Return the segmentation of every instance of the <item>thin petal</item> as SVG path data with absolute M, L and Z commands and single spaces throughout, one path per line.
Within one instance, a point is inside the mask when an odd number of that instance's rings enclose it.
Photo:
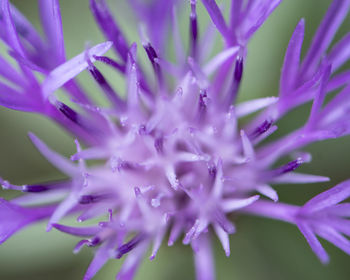
M 113 18 L 105 1 L 106 0 L 90 0 L 90 7 L 93 14 L 102 31 L 105 35 L 107 39 L 113 42 L 114 47 L 119 54 L 125 63 L 127 61 L 128 45 L 126 40 L 119 27 Z
M 278 200 L 278 196 L 277 192 L 270 186 L 268 185 L 260 185 L 256 187 L 257 191 L 261 194 L 262 194 L 271 199 L 275 202 L 279 201 Z
M 25 79 L 0 55 L 0 75 L 6 79 L 12 82 L 16 85 L 20 86 L 24 86 L 26 83 Z
M 326 93 L 326 85 L 330 77 L 331 73 L 331 65 L 329 65 L 325 70 L 321 78 L 320 85 L 318 90 L 316 93 L 313 104 L 311 109 L 310 116 L 308 122 L 306 126 L 309 127 L 313 126 L 316 123 L 318 114 L 321 110 L 324 100 Z
M 253 203 L 257 201 L 260 197 L 259 195 L 257 195 L 244 199 L 227 199 L 222 201 L 221 206 L 224 212 L 231 212 L 248 206 Z
M 350 196 L 350 180 L 347 180 L 328 190 L 316 196 L 307 202 L 303 207 L 303 212 L 308 213 L 319 211 L 325 208 L 336 204 L 346 199 Z
M 308 77 L 315 69 L 321 57 L 327 49 L 340 25 L 343 21 L 348 11 L 350 4 L 350 0 L 334 0 L 330 6 L 327 13 L 319 27 L 306 56 L 303 62 L 302 69 L 302 73 Z
M 230 247 L 229 236 L 227 232 L 223 230 L 220 226 L 216 225 L 214 225 L 214 229 L 221 243 L 227 257 L 231 256 L 230 255 Z
M 294 89 L 295 83 L 298 75 L 300 59 L 300 55 L 304 36 L 304 30 L 305 22 L 302 18 L 296 27 L 294 32 L 291 38 L 285 55 L 284 62 L 281 73 L 280 84 L 280 91 L 281 95 L 287 95 L 290 91 Z
M 7 240 L 10 237 L 19 230 L 29 224 L 40 220 L 49 217 L 52 213 L 54 208 L 53 206 L 49 206 L 33 208 L 25 208 L 12 203 L 0 198 L 0 218 L 1 222 L 0 229 L 0 244 Z
M 253 99 L 255 100 L 248 101 L 241 103 L 236 106 L 236 114 L 238 118 L 243 117 L 250 114 L 269 106 L 276 103 L 279 99 L 276 97 L 264 97 L 266 98 Z
M 329 261 L 329 257 L 328 255 L 312 230 L 306 223 L 301 222 L 297 224 L 299 229 L 304 236 L 313 251 L 321 261 L 323 263 L 328 263 Z
M 224 50 L 218 54 L 212 59 L 204 66 L 203 71 L 204 72 L 206 76 L 210 76 L 212 74 L 225 62 L 232 57 L 238 52 L 239 49 L 240 48 L 235 46 Z
M 78 174 L 79 170 L 78 166 L 76 166 L 70 161 L 59 154 L 50 149 L 48 146 L 32 133 L 28 134 L 31 140 L 36 147 L 46 159 L 52 163 L 52 164 L 64 173 L 71 176 L 76 176 L 74 175 Z
M 63 38 L 62 23 L 59 4 L 58 0 L 40 0 L 39 5 L 40 9 L 40 13 L 42 24 L 48 43 L 48 49 L 54 54 L 55 58 L 56 65 L 64 62 L 65 60 L 64 40 Z
M 229 36 L 228 35 L 228 29 L 224 18 L 218 6 L 217 5 L 215 0 L 202 0 L 203 4 L 207 10 L 208 13 L 212 20 L 214 24 L 222 35 L 225 37 Z
M 3 16 L 0 18 L 0 22 L 3 21 L 1 29 L 5 29 L 0 34 L 4 34 L 4 38 L 3 38 L 7 43 L 14 50 L 22 56 L 25 57 L 25 53 L 23 49 L 23 47 L 19 39 L 13 19 L 11 14 L 10 11 L 9 1 L 7 0 L 1 0 L 0 3 L 0 14 Z
M 32 104 L 29 103 L 25 95 L 22 94 L 18 92 L 14 89 L 0 82 L 0 105 L 14 110 L 27 111 L 33 111 Z
M 118 280 L 132 280 L 138 268 L 139 267 L 143 257 L 146 252 L 148 246 L 148 242 L 143 242 L 138 245 L 127 257 L 123 264 L 123 265 L 116 278 Z
M 76 206 L 77 203 L 75 198 L 74 198 L 72 194 L 66 198 L 63 202 L 61 202 L 55 210 L 50 218 L 49 222 L 48 222 L 46 230 L 49 231 L 52 229 L 53 225 L 53 224 L 57 224 L 68 212 L 72 210 L 74 206 Z
M 348 33 L 343 39 L 334 46 L 328 56 L 328 59 L 332 65 L 332 72 L 334 72 L 345 63 L 350 59 L 350 33 Z
M 95 275 L 102 267 L 111 257 L 111 250 L 114 248 L 116 241 L 115 239 L 110 239 L 101 246 L 99 248 L 96 252 L 93 259 L 88 268 L 84 276 L 83 280 L 88 280 L 92 279 Z
M 347 239 L 342 235 L 333 229 L 329 227 L 321 227 L 323 228 L 318 228 L 316 229 L 316 233 L 321 237 L 325 239 L 334 245 L 342 250 L 346 253 L 350 255 L 350 241 Z
M 196 277 L 197 280 L 214 280 L 215 278 L 215 272 L 213 256 L 210 239 L 209 240 L 208 234 L 202 234 L 197 240 L 196 242 L 198 243 L 196 247 L 197 249 L 194 253 L 194 254 Z
M 52 224 L 53 227 L 62 232 L 77 236 L 91 236 L 96 235 L 100 230 L 101 232 L 101 228 L 96 226 L 86 227 L 75 227 L 67 226 L 59 224 Z
M 67 82 L 72 79 L 77 75 L 84 70 L 88 68 L 89 65 L 86 59 L 86 53 L 85 51 L 80 54 L 66 62 L 60 65 L 52 71 L 48 75 L 42 85 L 42 89 L 43 93 L 46 98 L 52 93 Z M 96 60 L 93 56 L 100 56 L 107 52 L 113 43 L 108 41 L 97 45 L 89 49 L 90 61 L 93 62 Z
M 288 183 L 298 184 L 313 183 L 326 182 L 330 180 L 328 177 L 321 176 L 308 174 L 305 174 L 293 172 L 291 173 L 287 173 L 281 176 L 277 177 L 272 180 L 273 183 L 283 183 L 290 184 Z
M 255 153 L 254 148 L 250 140 L 243 130 L 242 129 L 240 133 L 241 137 L 243 152 L 243 154 L 246 159 L 250 161 L 255 159 Z

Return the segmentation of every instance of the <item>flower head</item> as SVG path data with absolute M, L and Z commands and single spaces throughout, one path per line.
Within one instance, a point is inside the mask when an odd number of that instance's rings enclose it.
M 304 59 L 299 60 L 304 34 L 304 20 L 298 23 L 288 46 L 281 74 L 279 97 L 266 97 L 237 104 L 236 100 L 243 75 L 249 40 L 281 1 L 248 1 L 232 0 L 229 22 L 225 18 L 215 0 L 201 0 L 224 43 L 223 50 L 213 57 L 208 56 L 213 33 L 209 29 L 201 35 L 196 13 L 197 1 L 191 0 L 186 7 L 190 9 L 189 28 L 189 46 L 185 49 L 179 33 L 176 12 L 181 1 L 151 1 L 147 4 L 137 0 L 129 1 L 140 23 L 140 36 L 143 50 L 127 40 L 104 0 L 90 0 L 90 8 L 101 30 L 109 41 L 88 47 L 75 57 L 67 60 L 65 55 L 59 6 L 58 0 L 39 0 L 40 14 L 45 36 L 41 36 L 19 11 L 6 0 L 0 0 L 0 37 L 19 66 L 18 71 L 0 56 L 0 76 L 8 82 L 0 82 L 0 104 L 11 109 L 39 113 L 59 123 L 76 137 L 76 152 L 69 160 L 56 153 L 32 133 L 28 134 L 36 148 L 58 169 L 69 177 L 66 181 L 42 184 L 18 186 L 1 179 L 4 188 L 27 193 L 9 202 L 2 199 L 0 203 L 0 241 L 4 241 L 17 230 L 41 219 L 48 218 L 47 230 L 55 229 L 69 234 L 83 237 L 73 251 L 78 252 L 83 246 L 98 247 L 84 279 L 91 279 L 109 259 L 126 259 L 117 279 L 131 279 L 148 248 L 152 248 L 149 259 L 153 261 L 165 236 L 169 234 L 168 245 L 172 246 L 179 237 L 194 250 L 197 279 L 215 279 L 210 240 L 211 229 L 219 239 L 226 255 L 230 255 L 229 235 L 237 230 L 228 216 L 232 213 L 261 215 L 286 221 L 297 225 L 318 257 L 325 262 L 329 259 L 315 236 L 319 235 L 349 253 L 349 242 L 342 234 L 349 235 L 347 203 L 336 205 L 349 196 L 349 183 L 345 182 L 315 197 L 302 207 L 280 203 L 273 184 L 325 182 L 329 178 L 294 172 L 300 165 L 311 160 L 310 155 L 300 151 L 306 144 L 349 134 L 347 113 L 349 109 L 349 73 L 336 71 L 349 59 L 349 34 L 327 52 L 334 35 L 349 9 L 350 1 L 344 0 L 333 1 Z M 276 122 L 290 110 L 312 100 L 313 104 L 307 121 L 304 126 L 277 140 L 260 143 L 277 130 Z M 97 106 L 74 79 L 81 71 L 88 71 L 110 103 L 108 108 Z M 101 62 L 124 76 L 126 87 L 125 95 L 116 91 L 98 68 Z M 95 226 L 74 227 L 61 224 L 61 218 L 74 215 L 80 223 L 98 217 L 99 221 Z M 171 62 L 167 56 L 168 38 L 168 27 L 171 27 L 177 62 Z M 71 101 L 64 102 L 56 96 L 55 91 L 62 87 Z M 325 96 L 337 88 L 340 92 L 327 104 L 323 106 Z M 242 125 L 238 119 L 262 110 L 247 124 Z M 146 58 L 152 72 L 146 72 L 136 53 Z M 290 160 L 279 166 L 275 162 L 291 155 Z M 118 58 L 114 59 L 106 55 L 107 50 L 113 50 Z M 96 159 L 104 162 L 90 165 L 86 162 Z M 36 73 L 43 75 L 43 81 L 38 80 Z M 32 204 L 49 206 L 27 206 Z

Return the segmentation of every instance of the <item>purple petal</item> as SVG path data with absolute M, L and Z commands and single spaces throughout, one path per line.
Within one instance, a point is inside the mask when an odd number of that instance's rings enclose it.
M 19 39 L 10 11 L 9 5 L 9 1 L 7 0 L 3 0 L 1 1 L 0 2 L 0 13 L 2 17 L 1 16 L 0 22 L 3 21 L 0 35 L 3 35 L 5 40 L 10 47 L 22 56 L 25 57 L 25 53 L 23 49 L 23 47 Z
M 84 276 L 83 280 L 88 280 L 92 279 L 95 275 L 102 267 L 111 257 L 111 252 L 115 246 L 116 242 L 115 238 L 111 238 L 102 245 L 99 248 L 95 253 L 94 257 L 87 270 Z
M 117 24 L 114 20 L 105 1 L 106 0 L 90 0 L 90 7 L 93 14 L 103 33 L 105 34 L 106 38 L 112 42 L 114 47 L 119 54 L 125 63 L 127 60 L 128 44 L 125 38 Z
M 32 104 L 30 104 L 25 96 L 14 89 L 0 82 L 0 105 L 14 110 L 27 111 L 32 111 L 34 110 Z
M 276 97 L 266 97 L 262 98 L 256 99 L 249 101 L 248 101 L 241 103 L 236 106 L 236 115 L 239 117 L 243 117 L 250 114 L 269 106 L 276 103 L 279 99 Z
M 280 183 L 284 183 L 291 184 L 289 183 L 298 184 L 313 183 L 326 182 L 330 180 L 328 177 L 326 177 L 315 175 L 305 174 L 293 172 L 294 173 L 287 173 L 283 175 L 273 179 L 272 182 L 282 184 Z
M 214 229 L 216 233 L 216 234 L 220 241 L 227 257 L 231 256 L 230 255 L 230 246 L 229 237 L 228 233 L 219 226 L 218 225 L 214 225 Z
M 14 83 L 14 84 L 22 87 L 26 85 L 26 83 L 25 78 L 18 73 L 0 54 L 0 75 L 4 78 Z
M 211 75 L 220 68 L 221 65 L 231 58 L 238 52 L 239 48 L 240 47 L 234 46 L 236 47 L 233 47 L 226 49 L 219 53 L 212 59 L 203 67 L 203 71 L 207 77 Z
M 48 44 L 48 48 L 51 52 L 50 55 L 54 56 L 55 66 L 64 62 L 65 60 L 64 40 L 63 37 L 62 24 L 60 12 L 59 1 L 57 0 L 40 0 L 39 5 L 40 9 L 40 13 L 42 24 L 46 37 Z
M 234 211 L 248 206 L 252 204 L 257 201 L 260 197 L 259 195 L 257 195 L 244 199 L 227 199 L 222 201 L 221 206 L 223 210 L 224 211 L 228 213 Z
M 350 180 L 343 182 L 332 188 L 316 196 L 310 200 L 303 206 L 302 211 L 304 213 L 311 213 L 322 210 L 323 209 L 327 207 L 332 206 L 346 199 L 350 196 Z
M 50 219 L 47 225 L 46 231 L 50 231 L 52 229 L 53 225 L 53 224 L 57 224 L 64 216 L 76 206 L 76 199 L 74 198 L 72 192 L 65 200 L 58 205 L 50 218 Z
M 297 224 L 301 232 L 304 236 L 313 251 L 321 261 L 323 263 L 328 263 L 329 261 L 329 257 L 328 255 L 312 230 L 308 224 L 301 222 Z
M 321 110 L 324 100 L 326 93 L 326 85 L 328 80 L 329 80 L 331 73 L 331 65 L 329 65 L 326 69 L 321 78 L 319 89 L 316 93 L 313 104 L 311 110 L 309 119 L 307 124 L 306 127 L 311 127 L 317 122 L 317 118 L 318 114 Z
M 281 2 L 281 0 L 263 0 L 261 1 L 249 1 L 246 9 L 244 19 L 241 24 L 240 27 L 242 34 L 243 40 L 248 40 L 260 27 L 266 20 L 269 16 L 277 7 Z
M 348 11 L 350 4 L 350 0 L 334 0 L 329 8 L 327 13 L 319 27 L 317 32 L 313 39 L 312 43 L 305 58 L 303 62 L 301 73 L 307 77 L 308 77 L 314 72 L 321 57 L 327 49 L 340 25 L 343 21 Z
M 350 59 L 350 33 L 348 33 L 343 39 L 334 46 L 328 56 L 328 59 L 332 65 L 332 72 L 334 72 L 345 63 Z
M 255 153 L 254 148 L 250 140 L 243 130 L 242 129 L 240 133 L 241 137 L 242 145 L 243 155 L 247 161 L 254 161 L 255 159 Z
M 0 198 L 0 218 L 1 222 L 0 229 L 0 244 L 5 241 L 20 229 L 29 224 L 46 218 L 50 216 L 54 210 L 54 206 L 50 206 L 33 208 L 24 208 Z
M 234 31 L 237 27 L 239 24 L 241 18 L 241 14 L 243 6 L 243 0 L 233 0 L 232 2 L 231 0 L 230 15 L 230 27 L 231 31 Z
M 70 161 L 52 150 L 43 142 L 32 133 L 28 134 L 31 140 L 36 147 L 48 161 L 49 161 L 56 167 L 64 173 L 71 176 L 74 176 L 79 173 L 79 168 L 76 166 Z
M 86 59 L 86 53 L 85 51 L 80 54 L 60 65 L 52 71 L 48 75 L 42 85 L 42 89 L 44 97 L 48 98 L 51 93 L 52 93 L 67 82 L 72 79 L 77 75 L 84 70 L 88 68 L 89 65 Z M 112 42 L 108 41 L 97 45 L 89 49 L 90 61 L 93 62 L 96 60 L 93 56 L 100 56 L 106 52 L 112 46 Z
M 35 50 L 37 52 L 43 51 L 45 47 L 44 48 L 45 44 L 37 30 L 34 27 L 20 11 L 14 6 L 10 4 L 10 8 L 11 14 L 18 36 L 27 41 Z
M 214 24 L 222 35 L 223 35 L 224 38 L 228 39 L 229 34 L 228 33 L 228 29 L 224 18 L 218 6 L 217 5 L 215 0 L 202 0 L 203 4 L 205 7 Z
M 350 71 L 348 70 L 349 71 L 345 71 L 331 78 L 331 80 L 327 83 L 326 92 L 330 92 L 343 86 L 347 84 L 349 84 L 348 83 L 350 79 Z M 333 68 L 333 65 L 332 66 Z
M 294 89 L 296 80 L 299 70 L 300 56 L 304 35 L 304 28 L 305 22 L 302 18 L 296 27 L 294 32 L 290 40 L 286 53 L 281 73 L 280 84 L 280 95 L 287 95 L 290 91 Z
M 269 201 L 259 200 L 246 207 L 243 208 L 239 211 L 241 212 L 274 219 L 280 220 L 291 223 L 295 223 L 295 215 L 299 212 L 299 207 L 291 205 L 285 204 L 279 202 L 277 203 Z
M 194 254 L 196 277 L 197 280 L 214 280 L 215 278 L 215 272 L 213 256 L 210 239 L 209 240 L 208 234 L 203 234 L 195 241 L 198 243 L 196 247 L 197 249 L 194 253 Z
M 324 211 L 330 214 L 335 215 L 341 217 L 350 217 L 350 203 L 340 203 L 342 204 L 334 205 L 332 206 L 324 209 Z
M 127 257 L 122 266 L 116 278 L 118 280 L 132 280 L 140 265 L 144 255 L 146 252 L 148 245 L 147 241 L 138 245 Z
M 271 199 L 275 202 L 279 201 L 278 200 L 278 196 L 277 192 L 270 186 L 265 184 L 264 185 L 260 185 L 256 187 L 256 190 L 261 194 Z
M 91 236 L 96 235 L 100 230 L 101 232 L 101 228 L 96 226 L 86 227 L 72 227 L 59 224 L 52 224 L 53 227 L 62 232 L 77 236 Z
M 316 229 L 316 233 L 321 237 L 325 239 L 345 252 L 350 255 L 350 241 L 347 239 L 342 235 L 330 227 L 324 226 L 325 227 L 320 227 Z

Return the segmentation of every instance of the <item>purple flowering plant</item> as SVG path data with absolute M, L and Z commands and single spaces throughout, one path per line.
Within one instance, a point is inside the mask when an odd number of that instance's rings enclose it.
M 47 231 L 54 229 L 82 238 L 73 250 L 77 252 L 84 246 L 95 247 L 95 255 L 83 279 L 91 279 L 109 259 L 126 259 L 116 279 L 132 279 L 149 248 L 151 252 L 149 259 L 153 261 L 163 241 L 171 246 L 179 239 L 193 249 L 196 276 L 198 280 L 215 279 L 211 239 L 213 235 L 219 239 L 226 255 L 230 255 L 229 235 L 237 231 L 229 215 L 255 215 L 284 221 L 296 225 L 320 261 L 327 264 L 329 258 L 318 238 L 323 238 L 350 255 L 350 220 L 350 203 L 345 201 L 350 197 L 350 181 L 345 181 L 312 198 L 303 206 L 280 203 L 275 184 L 303 184 L 329 181 L 327 177 L 296 172 L 299 166 L 311 160 L 311 156 L 301 150 L 310 143 L 344 136 L 350 133 L 350 71 L 341 68 L 350 58 L 350 32 L 330 48 L 334 36 L 350 9 L 350 0 L 333 0 L 304 56 L 301 60 L 305 22 L 300 20 L 291 36 L 282 67 L 278 97 L 266 97 L 238 103 L 236 101 L 244 71 L 249 40 L 277 7 L 282 0 L 232 0 L 227 19 L 216 0 L 188 1 L 172 0 L 128 1 L 137 16 L 142 47 L 128 41 L 104 0 L 90 0 L 90 9 L 98 25 L 108 41 L 88 47 L 75 57 L 66 59 L 59 4 L 59 0 L 38 0 L 44 36 L 40 34 L 26 18 L 7 0 L 0 0 L 0 37 L 16 67 L 0 55 L 0 105 L 15 110 L 40 114 L 59 124 L 76 138 L 76 153 L 69 158 L 65 158 L 50 148 L 35 135 L 29 132 L 30 139 L 44 157 L 67 176 L 67 180 L 19 186 L 2 179 L 0 183 L 4 189 L 25 193 L 9 201 L 0 197 L 0 244 L 28 225 L 47 219 Z M 299 128 L 278 139 L 268 141 L 268 137 L 277 130 L 277 122 L 292 110 L 306 103 L 312 104 L 307 121 Z M 107 108 L 96 105 L 75 79 L 82 71 L 88 71 L 110 104 Z M 103 63 L 124 77 L 126 94 L 117 92 L 98 68 Z M 182 42 L 177 15 L 181 7 L 190 10 L 188 47 Z M 196 6 L 204 5 L 212 23 L 203 31 L 197 20 Z M 214 56 L 210 55 L 216 33 L 222 37 L 223 49 Z M 81 224 L 72 227 L 61 223 L 62 217 L 73 216 Z M 55 92 L 62 88 L 69 100 L 64 102 Z M 173 44 L 175 59 L 169 57 L 169 44 Z M 98 220 L 96 225 L 82 226 L 88 220 Z M 108 50 L 115 51 L 116 59 L 105 55 Z M 331 92 L 336 92 L 326 103 L 325 98 Z M 251 114 L 247 123 L 239 120 Z M 140 57 L 147 57 L 148 68 Z

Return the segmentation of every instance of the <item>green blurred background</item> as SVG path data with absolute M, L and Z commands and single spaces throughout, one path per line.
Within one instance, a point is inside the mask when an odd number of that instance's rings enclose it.
M 331 263 L 327 266 L 321 265 L 301 235 L 295 227 L 275 221 L 249 217 L 234 217 L 239 231 L 231 237 L 231 257 L 227 259 L 217 240 L 213 238 L 217 275 L 217 279 L 261 280 L 266 279 L 350 279 L 349 256 L 327 243 L 323 243 L 331 257 Z M 279 75 L 285 49 L 295 26 L 301 17 L 306 18 L 306 35 L 304 48 L 309 45 L 312 36 L 331 0 L 285 0 L 253 38 L 250 44 L 240 100 L 244 100 L 259 96 L 277 95 Z M 25 229 L 0 246 L 0 280 L 10 280 L 81 279 L 94 253 L 91 249 L 84 248 L 79 255 L 73 255 L 72 250 L 78 239 L 55 231 L 45 233 L 45 223 Z M 40 116 L 0 108 L 0 176 L 16 184 L 25 184 L 63 178 L 34 148 L 27 137 L 27 132 L 32 131 L 56 150 L 64 155 L 69 156 L 74 152 L 74 144 L 70 135 L 54 124 Z M 302 204 L 318 192 L 350 177 L 349 166 L 350 161 L 349 136 L 344 138 L 311 145 L 306 150 L 313 153 L 313 162 L 301 167 L 301 171 L 332 177 L 331 182 L 319 185 L 277 186 L 281 201 Z M 60 0 L 66 49 L 68 59 L 83 50 L 86 42 L 94 44 L 104 41 L 89 11 L 87 0 Z M 194 279 L 191 249 L 178 243 L 174 248 L 162 246 L 156 259 L 151 262 L 146 259 L 135 279 Z M 137 26 L 127 7 L 126 1 L 110 0 L 110 6 L 132 42 L 137 40 Z M 283 134 L 303 123 L 310 106 L 307 105 L 294 111 L 278 123 L 279 129 L 278 136 Z M 36 0 L 11 0 L 31 21 L 40 30 Z M 120 259 L 109 262 L 94 279 L 114 279 L 121 264 Z M 87 73 L 82 73 L 78 78 L 87 90 L 100 102 L 99 93 Z M 188 6 L 181 13 L 181 24 L 184 38 L 187 38 Z M 348 16 L 335 38 L 340 39 L 350 27 L 350 20 Z M 200 4 L 199 10 L 200 30 L 209 19 Z M 113 85 L 121 87 L 121 79 L 105 72 L 107 77 L 113 80 Z M 14 193 L 1 191 L 1 195 L 7 198 L 13 197 Z M 223 1 L 227 11 L 229 6 L 229 1 Z M 3 54 L 5 48 L 1 44 L 0 50 Z

